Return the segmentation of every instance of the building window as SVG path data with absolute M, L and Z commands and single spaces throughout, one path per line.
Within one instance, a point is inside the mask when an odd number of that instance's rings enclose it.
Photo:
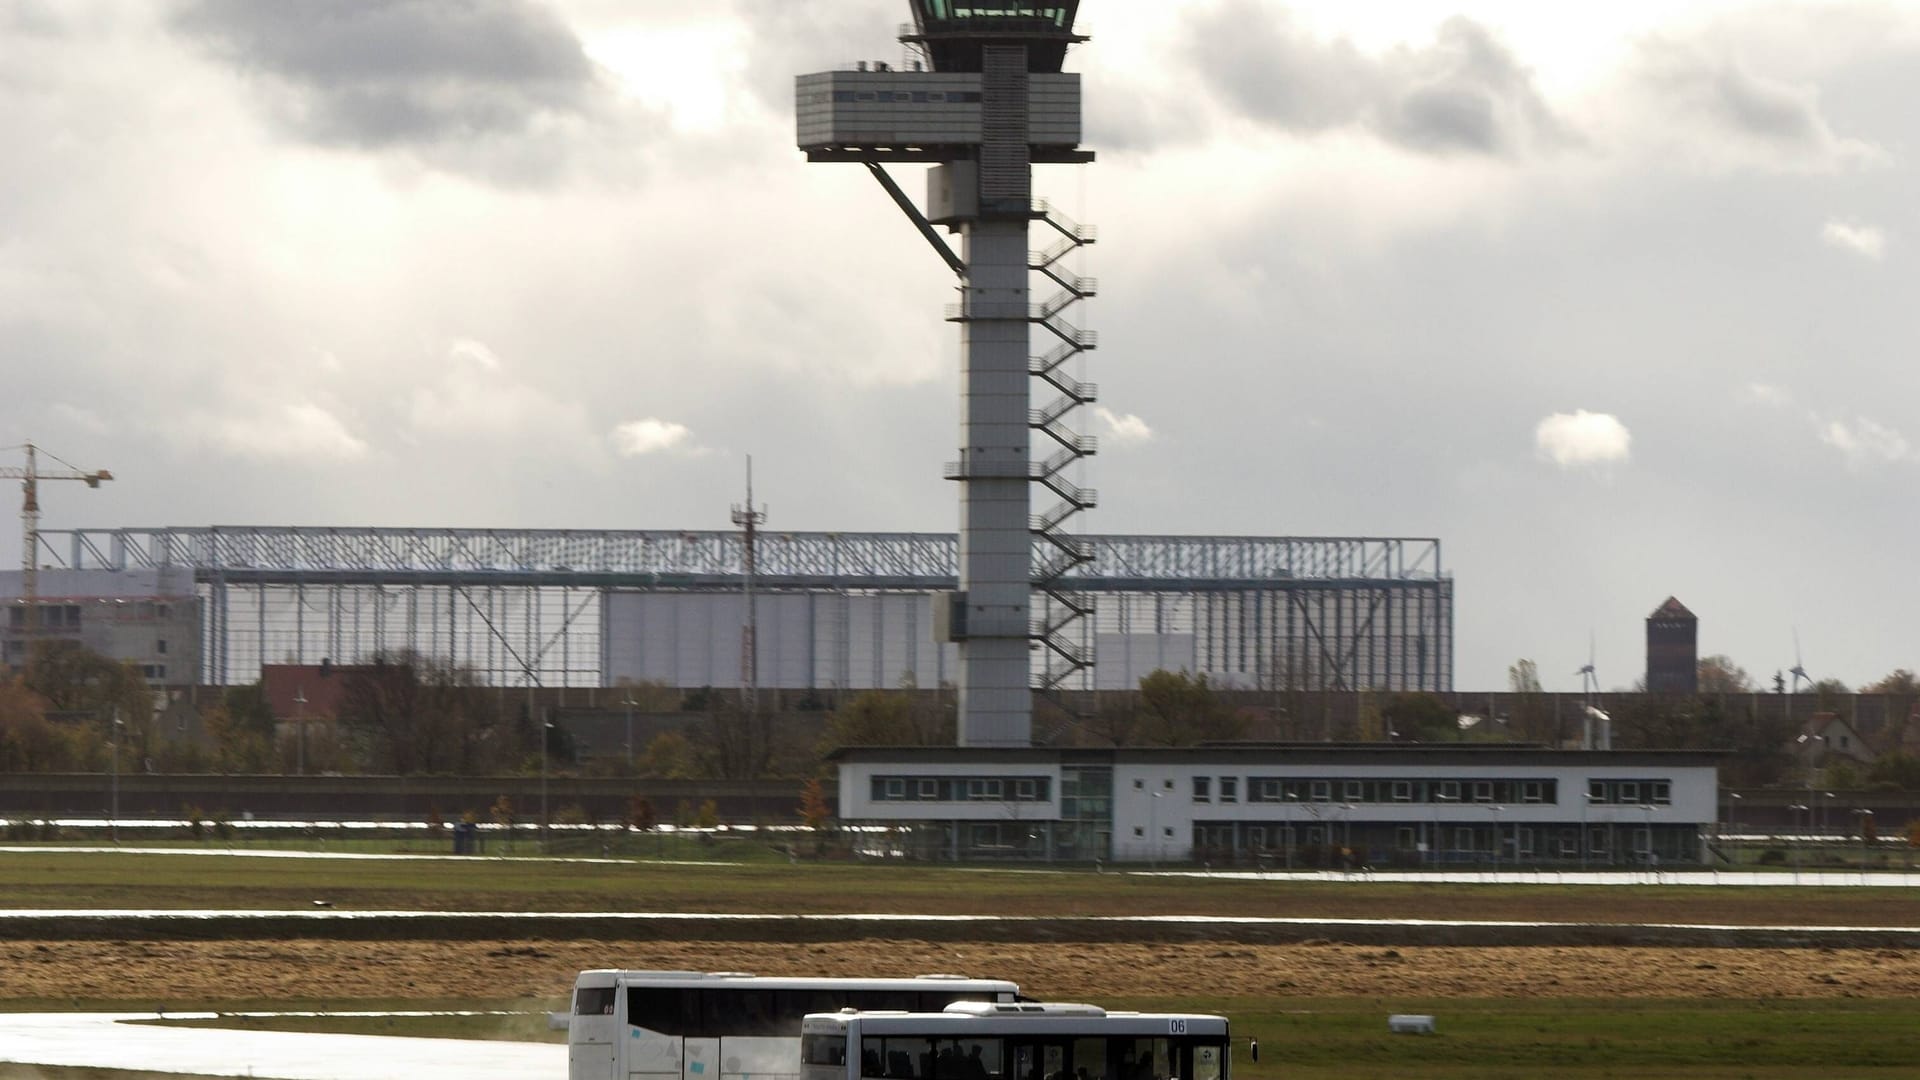
M 1458 800 L 1460 796 L 1460 786 L 1458 781 L 1444 781 L 1439 784 L 1439 801 L 1453 802 Z
M 891 800 L 905 799 L 905 782 L 903 778 L 888 778 L 885 782 L 885 798 Z
M 1031 779 L 1018 779 L 1015 783 L 1015 799 L 1025 801 L 1033 801 L 1036 796 L 1036 788 L 1035 781 Z
M 1392 801 L 1401 803 L 1410 802 L 1412 798 L 1412 785 L 1410 781 L 1394 781 L 1391 786 L 1391 793 Z
M 1595 803 L 1607 802 L 1606 786 L 1605 782 L 1600 780 L 1590 780 L 1588 787 L 1588 801 Z
M 1364 801 L 1364 784 L 1359 781 L 1346 781 L 1344 787 L 1344 801 L 1351 802 L 1357 802 Z
M 1231 777 L 1221 777 L 1219 783 L 1219 800 L 1223 803 L 1232 803 L 1237 802 L 1237 778 Z
M 1621 782 L 1618 786 L 1618 796 L 1615 801 L 1623 803 L 1639 803 L 1639 785 L 1635 782 Z
M 1403 827 L 1396 829 L 1396 848 L 1401 851 L 1410 851 L 1416 848 L 1415 831 L 1412 827 Z
M 158 639 L 156 642 L 156 652 L 163 655 L 168 652 L 168 643 L 166 639 Z
M 1311 782 L 1311 801 L 1322 803 L 1331 801 L 1331 782 L 1324 780 L 1316 780 Z
M 1192 797 L 1194 802 L 1210 802 L 1209 790 L 1210 784 L 1210 778 L 1202 776 L 1192 777 L 1193 791 Z
M 1649 786 L 1649 801 L 1654 804 L 1667 805 L 1671 803 L 1671 796 L 1670 783 L 1666 781 L 1650 781 Z
M 1471 828 L 1460 827 L 1456 829 L 1455 844 L 1455 850 L 1466 851 L 1474 851 L 1474 840 Z
M 1174 789 L 1174 781 L 1171 779 L 1167 779 L 1163 781 L 1163 786 L 1164 790 L 1170 791 Z
M 1527 803 L 1541 803 L 1544 798 L 1544 785 L 1538 781 L 1527 781 L 1522 786 L 1522 800 Z
M 1174 834 L 1173 827 L 1168 826 L 1163 828 L 1163 836 L 1166 838 L 1171 838 Z
M 1132 784 L 1136 790 L 1140 790 L 1144 789 L 1145 783 L 1143 779 L 1135 779 Z
M 931 779 L 920 779 L 918 783 L 918 796 L 920 800 L 938 801 L 938 781 Z
M 1493 801 L 1493 784 L 1488 781 L 1474 781 L 1472 787 L 1472 801 L 1479 803 L 1489 803 Z
M 1133 834 L 1136 838 L 1143 838 L 1144 834 L 1144 830 L 1143 827 L 1134 827 Z

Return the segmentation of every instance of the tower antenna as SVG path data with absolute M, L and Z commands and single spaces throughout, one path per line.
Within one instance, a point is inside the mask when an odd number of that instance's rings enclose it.
M 757 621 L 755 590 L 757 530 L 767 519 L 766 507 L 754 508 L 751 455 L 746 456 L 746 502 L 731 508 L 731 521 L 743 529 L 743 559 L 742 590 L 745 612 L 741 641 L 741 666 L 743 705 L 750 721 L 757 717 Z

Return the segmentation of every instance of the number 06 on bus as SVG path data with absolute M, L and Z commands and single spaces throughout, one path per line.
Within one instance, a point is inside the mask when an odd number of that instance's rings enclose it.
M 1216 1015 L 1110 1012 L 1091 1005 L 961 1002 L 933 1014 L 839 1012 L 807 1015 L 802 1028 L 802 1080 L 1230 1080 L 1228 1020 Z

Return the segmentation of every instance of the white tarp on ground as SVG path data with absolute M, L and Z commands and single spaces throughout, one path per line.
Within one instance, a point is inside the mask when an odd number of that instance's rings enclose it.
M 567 1047 L 556 1044 L 337 1034 L 246 1031 L 131 1023 L 125 1021 L 159 1019 L 159 1014 L 118 1013 L 108 1014 L 0 1013 L 0 1062 L 294 1080 L 562 1080 L 567 1070 Z M 175 1020 L 213 1014 L 167 1014 Z

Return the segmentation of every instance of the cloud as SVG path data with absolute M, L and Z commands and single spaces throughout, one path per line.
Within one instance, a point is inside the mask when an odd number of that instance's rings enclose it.
M 1541 420 L 1535 430 L 1536 448 L 1543 457 L 1562 468 L 1606 465 L 1625 462 L 1629 459 L 1631 434 L 1624 424 L 1613 415 L 1578 410 L 1572 413 L 1555 413 Z
M 350 432 L 344 423 L 328 410 L 308 401 L 264 409 L 244 415 L 199 419 L 196 424 L 214 444 L 231 453 L 246 457 L 273 459 L 347 461 L 366 456 L 369 444 Z
M 557 400 L 534 386 L 513 378 L 498 354 L 485 343 L 471 339 L 455 339 L 446 350 L 444 370 L 436 384 L 416 388 L 410 400 L 406 417 L 413 432 L 433 435 L 482 436 L 539 429 L 550 443 L 561 442 L 589 425 L 584 409 L 575 403 Z
M 1859 417 L 1851 424 L 1840 421 L 1830 421 L 1818 431 L 1821 441 L 1841 452 L 1850 468 L 1860 468 L 1913 459 L 1913 450 L 1907 439 L 1897 431 L 1864 417 Z
M 499 144 L 527 141 L 593 112 L 606 90 L 572 30 L 544 6 L 531 0 L 490 0 L 484 4 L 436 0 L 340 0 L 324 3 L 258 3 L 253 0 L 190 0 L 172 19 L 172 28 L 255 81 L 259 103 L 298 138 L 323 146 L 377 151 L 409 149 L 456 171 L 482 168 L 475 151 L 513 153 Z
M 1742 387 L 1738 394 L 1739 400 L 1747 404 L 1769 407 L 1784 407 L 1793 404 L 1794 398 L 1790 391 L 1778 386 L 1764 383 L 1751 382 Z
M 690 429 L 679 423 L 650 417 L 621 423 L 613 429 L 611 436 L 618 454 L 628 457 L 641 456 L 661 452 L 695 452 L 698 448 L 687 445 L 691 435 Z
M 1195 16 L 1190 23 L 1190 57 L 1206 82 L 1245 117 L 1292 132 L 1312 134 L 1341 129 L 1361 129 L 1405 150 L 1434 155 L 1461 153 L 1506 157 L 1570 142 L 1570 134 L 1548 108 L 1530 73 L 1485 26 L 1459 15 L 1442 22 L 1430 47 L 1400 47 L 1375 57 L 1362 53 L 1348 40 L 1320 41 L 1295 27 L 1284 12 L 1272 12 L 1249 0 L 1231 0 Z
M 1818 87 L 1762 76 L 1735 59 L 1715 55 L 1700 46 L 1653 38 L 1641 42 L 1636 86 L 1650 95 L 1660 123 L 1690 129 L 1689 152 L 1792 169 L 1827 171 L 1874 164 L 1887 160 L 1885 152 L 1875 144 L 1837 135 L 1821 108 Z
M 1886 244 L 1886 237 L 1882 230 L 1874 227 L 1849 223 L 1835 220 L 1827 222 L 1821 233 L 1822 240 L 1832 246 L 1865 258 L 1876 261 L 1882 258 Z
M 1154 431 L 1142 418 L 1133 414 L 1117 414 L 1103 406 L 1096 406 L 1094 412 L 1106 426 L 1107 437 L 1120 444 L 1150 441 L 1154 436 Z

